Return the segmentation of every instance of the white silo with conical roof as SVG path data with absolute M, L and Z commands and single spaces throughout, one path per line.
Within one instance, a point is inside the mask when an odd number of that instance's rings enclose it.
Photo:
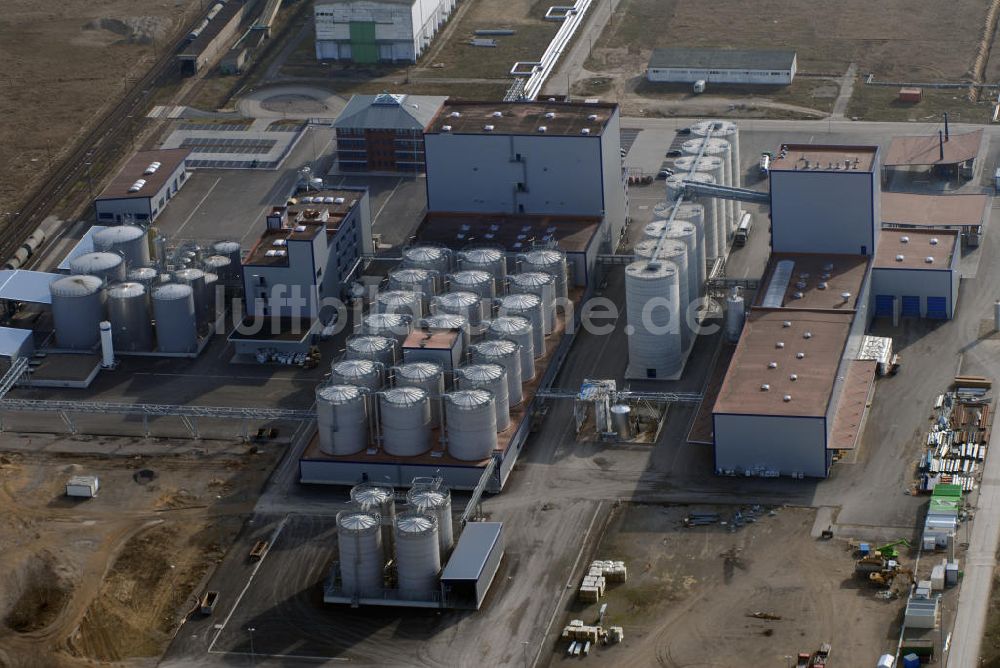
M 445 421 L 447 433 L 447 451 L 450 456 L 463 461 L 479 461 L 489 458 L 497 447 L 497 425 L 494 395 L 487 390 L 479 389 L 454 391 L 445 395 Z
M 434 600 L 440 591 L 438 578 L 441 568 L 441 558 L 438 523 L 436 517 L 416 511 L 407 511 L 398 515 L 395 520 L 395 553 L 399 596 L 411 600 Z
M 626 298 L 628 329 L 628 344 L 629 360 L 625 375 L 628 379 L 665 379 L 679 374 L 683 367 L 681 340 L 681 328 L 678 315 L 679 291 L 679 272 L 676 265 L 664 260 L 644 260 L 635 261 L 626 268 Z
M 381 518 L 376 514 L 352 510 L 338 512 L 337 521 L 338 553 L 342 587 L 344 593 L 350 596 L 369 597 L 381 597 L 383 588 L 383 571 L 385 560 L 382 539 Z

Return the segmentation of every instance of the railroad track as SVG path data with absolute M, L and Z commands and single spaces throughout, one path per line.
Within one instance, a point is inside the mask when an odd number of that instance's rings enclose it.
M 114 154 L 121 152 L 123 145 L 129 145 L 140 126 L 152 98 L 159 87 L 180 74 L 174 56 L 184 42 L 189 29 L 185 29 L 170 45 L 153 65 L 126 93 L 124 98 L 101 118 L 60 162 L 55 169 L 23 205 L 17 215 L 8 219 L 0 230 L 0 262 L 11 257 L 27 238 L 56 207 L 65 200 L 72 209 L 76 200 L 90 195 L 86 189 L 69 201 L 73 188 L 87 177 L 96 181 L 115 164 Z M 88 177 L 87 165 L 89 161 L 92 170 Z

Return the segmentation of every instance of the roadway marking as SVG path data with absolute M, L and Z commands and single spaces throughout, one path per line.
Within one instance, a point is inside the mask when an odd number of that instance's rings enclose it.
M 543 650 L 546 646 L 546 640 L 556 617 L 563 608 L 563 601 L 566 595 L 566 592 L 571 590 L 575 579 L 574 575 L 576 571 L 581 558 L 587 547 L 587 541 L 601 510 L 604 501 L 599 501 L 593 517 L 583 538 L 581 548 L 571 569 L 570 574 L 565 586 L 562 589 L 554 610 L 546 627 L 546 629 L 539 644 L 539 648 L 533 660 L 530 664 L 532 668 L 536 665 Z
M 285 515 L 272 534 L 270 538 L 268 549 L 256 564 L 244 587 L 236 599 L 229 613 L 223 621 L 221 626 L 218 630 L 209 647 L 208 652 L 212 653 L 212 649 L 223 631 L 238 607 L 240 602 L 251 584 L 254 578 L 275 544 L 281 532 L 289 519 L 289 515 Z
M 221 180 L 219 176 L 202 198 L 177 230 L 173 231 L 173 235 L 177 236 L 194 216 L 202 205 L 207 199 Z
M 402 184 L 403 180 L 401 177 L 397 182 L 397 183 L 387 197 L 372 220 L 372 226 L 374 227 L 384 209 L 391 200 L 395 194 L 399 186 Z

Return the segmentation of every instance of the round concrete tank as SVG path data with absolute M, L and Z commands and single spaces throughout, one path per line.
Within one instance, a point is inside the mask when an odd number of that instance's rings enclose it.
M 518 316 L 504 316 L 497 318 L 490 322 L 487 332 L 487 336 L 492 339 L 508 339 L 517 343 L 520 347 L 521 377 L 522 383 L 532 380 L 535 376 L 534 351 L 534 337 L 531 323 L 528 319 Z
M 153 312 L 156 323 L 157 348 L 160 352 L 183 353 L 194 352 L 197 348 L 197 322 L 193 288 L 189 285 L 178 283 L 169 283 L 155 287 L 152 293 Z
M 540 297 L 542 301 L 543 324 L 544 332 L 547 335 L 555 330 L 556 324 L 555 293 L 555 277 L 550 274 L 542 272 L 530 272 L 511 275 L 510 280 L 510 292 L 532 294 Z
M 631 423 L 631 416 L 632 410 L 630 406 L 623 404 L 618 404 L 610 406 L 611 422 L 612 428 L 620 440 L 628 440 L 633 437 Z
M 427 269 L 438 272 L 439 276 L 445 276 L 451 269 L 451 252 L 448 248 L 426 245 L 416 245 L 403 250 L 401 266 L 405 268 Z
M 471 344 L 471 327 L 467 319 L 460 315 L 449 313 L 441 313 L 430 316 L 421 320 L 420 326 L 425 329 L 460 329 L 462 333 L 463 343 L 465 349 Z
M 480 270 L 463 270 L 451 274 L 448 278 L 448 292 L 472 292 L 478 295 L 483 300 L 491 301 L 495 297 L 497 288 L 493 274 Z
M 203 328 L 211 319 L 211 315 L 214 305 L 214 297 L 206 279 L 206 275 L 203 270 L 195 268 L 187 268 L 175 272 L 174 279 L 177 283 L 189 285 L 192 289 L 195 307 L 195 311 L 199 328 Z
M 439 292 L 439 277 L 437 273 L 426 269 L 406 268 L 395 270 L 389 273 L 388 287 L 390 291 L 406 291 L 422 293 L 425 306 L 430 299 Z
M 628 325 L 632 332 L 628 337 L 629 361 L 625 378 L 642 379 L 664 379 L 679 374 L 683 366 L 681 343 L 681 328 L 678 316 L 679 290 L 679 272 L 676 266 L 666 260 L 639 260 L 626 267 L 626 307 Z
M 159 277 L 159 273 L 155 267 L 137 267 L 130 270 L 127 275 L 128 281 L 142 284 L 148 291 L 156 283 Z
M 463 291 L 456 291 L 440 295 L 433 298 L 431 308 L 432 314 L 453 314 L 465 317 L 472 327 L 478 327 L 482 322 L 484 315 L 484 302 L 482 297 L 475 292 Z
M 113 346 L 116 351 L 150 351 L 153 346 L 153 333 L 148 292 L 141 283 L 127 282 L 114 285 L 107 289 L 107 298 L 108 320 L 111 325 Z
M 566 254 L 558 249 L 537 249 L 518 256 L 521 273 L 541 272 L 551 274 L 555 280 L 556 297 L 563 300 L 568 300 L 568 268 Z
M 450 490 L 444 486 L 433 489 L 417 487 L 409 490 L 407 494 L 407 502 L 409 506 L 424 514 L 430 515 L 436 518 L 438 526 L 439 545 L 442 556 L 447 554 L 452 548 L 454 544 Z
M 521 369 L 521 358 L 520 347 L 516 342 L 506 339 L 492 339 L 470 346 L 472 361 L 478 363 L 493 363 L 502 364 L 507 372 L 508 392 L 510 407 L 519 405 L 523 399 Z
M 635 246 L 635 256 L 637 260 L 646 259 L 653 259 L 656 253 L 656 259 L 670 261 L 677 269 L 678 295 L 679 299 L 676 304 L 677 315 L 680 319 L 682 349 L 686 351 L 693 337 L 693 323 L 689 321 L 687 315 L 688 307 L 690 303 L 691 287 L 689 281 L 691 276 L 688 264 L 689 250 L 684 243 L 673 239 L 665 239 L 661 241 L 645 240 Z
M 342 511 L 337 514 L 339 564 L 343 591 L 348 596 L 371 597 L 382 597 L 384 556 L 381 527 L 381 518 L 377 515 L 355 511 Z
M 447 433 L 447 449 L 450 456 L 463 461 L 479 461 L 489 458 L 497 447 L 497 427 L 495 399 L 491 392 L 481 389 L 455 391 L 445 395 L 445 421 Z
M 536 359 L 544 356 L 546 351 L 544 320 L 541 297 L 534 294 L 522 294 L 517 293 L 507 295 L 497 300 L 498 306 L 498 317 L 514 316 L 526 318 L 531 323 L 533 342 L 533 351 Z
M 370 336 L 362 335 L 348 338 L 345 359 L 352 360 L 368 360 L 381 364 L 383 369 L 387 369 L 393 365 L 398 357 L 397 351 L 398 345 L 397 340 L 381 336 Z
M 75 275 L 60 278 L 50 283 L 49 290 L 52 301 L 52 314 L 57 344 L 62 348 L 77 349 L 93 349 L 100 341 L 100 323 L 104 320 L 105 294 L 103 287 L 103 280 L 99 277 L 87 275 Z
M 96 276 L 108 283 L 124 281 L 126 274 L 126 267 L 123 257 L 115 253 L 101 252 L 93 252 L 83 254 L 71 260 L 70 265 L 71 273 L 75 275 L 89 275 Z
M 422 454 L 430 448 L 431 411 L 430 398 L 426 391 L 418 387 L 396 387 L 379 394 L 379 402 L 382 445 L 385 452 L 395 456 L 408 457 Z
M 350 359 L 337 362 L 331 365 L 331 382 L 335 384 L 350 385 L 367 388 L 372 391 L 377 391 L 383 387 L 383 371 L 377 363 L 367 359 Z
M 420 361 L 398 365 L 393 369 L 396 387 L 415 387 L 423 389 L 428 395 L 431 408 L 431 428 L 440 428 L 442 398 L 445 391 L 445 379 L 443 369 L 439 363 L 428 361 Z
M 456 385 L 461 390 L 478 389 L 490 390 L 494 398 L 497 431 L 505 431 L 510 425 L 508 380 L 504 365 L 493 363 L 466 365 L 455 370 Z
M 461 270 L 466 271 L 478 270 L 490 273 L 494 280 L 494 284 L 499 291 L 504 284 L 507 274 L 507 264 L 505 252 L 501 249 L 489 247 L 475 247 L 457 252 L 458 264 Z
M 738 341 L 745 321 L 745 306 L 744 299 L 738 287 L 734 287 L 731 293 L 727 298 L 726 303 L 725 336 L 727 341 L 734 343 Z
M 403 599 L 418 600 L 433 600 L 440 592 L 438 577 L 441 569 L 441 560 L 438 524 L 435 517 L 414 511 L 400 513 L 395 522 L 395 552 L 399 594 Z
M 149 248 L 145 230 L 141 227 L 130 225 L 119 225 L 106 228 L 97 232 L 93 236 L 93 243 L 96 251 L 113 253 L 121 256 L 128 267 L 145 266 L 150 262 Z
M 395 339 L 401 346 L 413 328 L 413 320 L 411 316 L 401 313 L 370 313 L 362 319 L 361 335 L 378 336 Z
M 415 319 L 422 318 L 424 311 L 424 297 L 422 293 L 400 290 L 393 290 L 379 293 L 375 299 L 375 311 L 381 313 L 391 313 L 408 315 Z
M 368 423 L 366 405 L 366 395 L 362 388 L 351 385 L 324 385 L 316 390 L 317 426 L 320 449 L 323 453 L 334 456 L 355 454 L 365 449 L 368 443 Z

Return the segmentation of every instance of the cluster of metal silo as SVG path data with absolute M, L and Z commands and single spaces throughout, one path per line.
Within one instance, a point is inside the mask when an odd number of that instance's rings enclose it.
M 413 319 L 410 315 L 401 313 L 371 313 L 362 319 L 361 335 L 380 336 L 396 339 L 401 346 L 413 328 Z
M 365 449 L 368 443 L 368 430 L 367 391 L 363 388 L 351 385 L 339 385 L 323 385 L 316 392 L 317 421 L 320 450 L 326 454 L 335 456 L 355 454 Z
M 468 291 L 459 290 L 434 297 L 431 302 L 431 314 L 453 314 L 465 317 L 471 327 L 478 327 L 484 319 L 484 301 L 478 293 Z
M 411 268 L 431 270 L 437 272 L 439 276 L 444 276 L 452 270 L 452 251 L 447 248 L 429 245 L 415 245 L 403 250 L 401 267 L 406 268 Z
M 128 267 L 147 266 L 150 261 L 149 247 L 146 232 L 142 227 L 129 225 L 122 225 L 104 228 L 93 235 L 93 243 L 96 251 L 115 254 L 120 256 Z
M 455 370 L 456 386 L 461 390 L 482 389 L 487 390 L 493 395 L 495 414 L 495 427 L 498 433 L 505 430 L 510 426 L 510 406 L 508 377 L 506 369 L 503 365 L 495 363 L 481 363 L 463 366 Z
M 735 187 L 741 187 L 742 179 L 742 165 L 740 155 L 740 146 L 738 125 L 730 121 L 720 120 L 707 120 L 695 123 L 691 127 L 693 137 L 705 137 L 713 140 L 724 141 L 729 144 L 730 164 L 730 177 L 728 185 Z M 725 203 L 729 209 L 729 216 L 730 234 L 738 223 L 738 203 L 733 200 L 726 200 Z
M 374 303 L 375 311 L 381 313 L 391 313 L 407 315 L 414 319 L 418 319 L 424 316 L 424 293 L 405 290 L 389 290 L 377 294 Z
M 446 394 L 444 403 L 447 434 L 447 453 L 456 459 L 466 461 L 479 461 L 490 458 L 497 447 L 497 418 L 494 395 L 487 390 L 478 389 L 452 391 Z
M 629 361 L 625 378 L 638 379 L 665 379 L 679 374 L 683 368 L 682 325 L 677 309 L 668 306 L 680 302 L 680 272 L 675 264 L 661 259 L 643 259 L 626 266 L 626 313 L 631 332 L 628 337 Z
M 511 407 L 517 406 L 522 402 L 523 398 L 521 371 L 521 357 L 520 346 L 513 341 L 505 339 L 489 339 L 481 342 L 470 347 L 471 359 L 474 363 L 491 363 L 500 364 L 506 369 L 509 403 Z
M 536 359 L 544 356 L 546 351 L 543 303 L 542 298 L 535 294 L 513 293 L 498 299 L 498 317 L 512 316 L 525 318 L 532 324 L 533 351 Z
M 384 370 L 389 368 L 399 359 L 399 344 L 397 340 L 383 336 L 360 335 L 348 338 L 345 359 L 351 360 L 368 360 L 380 364 Z
M 555 278 L 552 274 L 541 272 L 529 272 L 510 275 L 510 292 L 516 293 L 532 294 L 538 296 L 541 300 L 544 333 L 547 335 L 555 330 L 556 322 L 556 300 Z
M 518 344 L 520 352 L 521 372 L 521 383 L 531 381 L 535 377 L 534 350 L 534 338 L 532 324 L 527 318 L 516 316 L 501 316 L 491 321 L 486 333 L 489 339 L 508 339 Z
M 429 393 L 422 388 L 405 386 L 389 389 L 379 394 L 379 415 L 380 435 L 383 450 L 390 455 L 405 457 L 421 455 L 430 449 L 431 421 L 431 398 Z
M 463 342 L 463 349 L 468 347 L 471 343 L 472 331 L 473 329 L 467 318 L 461 315 L 450 313 L 439 313 L 420 320 L 420 326 L 424 329 L 445 329 L 443 330 L 457 329 L 461 331 Z
M 483 271 L 490 274 L 493 278 L 495 289 L 499 289 L 504 284 L 507 274 L 507 259 L 504 250 L 491 247 L 479 247 L 462 250 L 457 253 L 458 265 L 462 271 Z

